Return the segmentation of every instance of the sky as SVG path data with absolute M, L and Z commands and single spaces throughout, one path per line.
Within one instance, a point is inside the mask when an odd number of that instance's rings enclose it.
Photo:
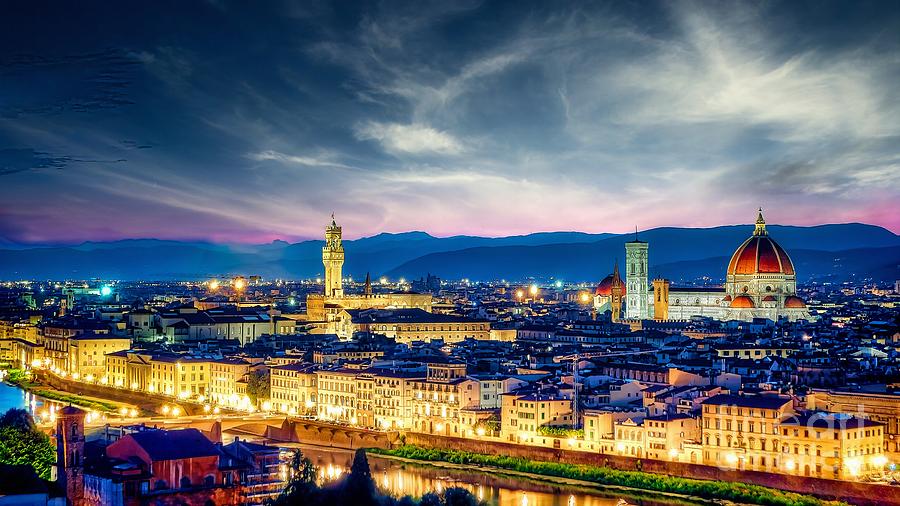
M 0 244 L 56 244 L 146 238 L 248 243 L 319 238 L 333 211 L 348 238 L 421 229 L 439 237 L 460 234 L 500 236 L 546 231 L 620 232 L 664 226 L 702 227 L 753 222 L 761 205 L 770 223 L 802 225 L 864 221 L 900 233 L 900 4 L 894 1 L 852 2 L 580 2 L 519 0 L 504 2 L 311 2 L 305 1 L 215 2 L 20 2 L 5 6 L 0 22 Z

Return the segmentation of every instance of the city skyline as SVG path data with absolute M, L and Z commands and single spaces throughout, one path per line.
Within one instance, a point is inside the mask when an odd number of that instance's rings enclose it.
M 757 207 L 763 207 L 771 223 L 790 225 L 860 222 L 900 231 L 897 139 L 900 135 L 897 48 L 900 13 L 882 3 L 766 4 L 729 3 L 565 4 L 435 4 L 412 10 L 397 4 L 358 4 L 351 7 L 281 3 L 247 9 L 223 1 L 161 8 L 93 4 L 54 7 L 15 6 L 14 24 L 3 29 L 0 68 L 8 93 L 0 110 L 0 244 L 59 244 L 144 238 L 240 243 L 317 239 L 328 214 L 334 210 L 351 238 L 418 230 L 437 236 L 470 235 L 497 237 L 545 231 L 627 232 L 664 226 L 701 227 L 750 223 Z

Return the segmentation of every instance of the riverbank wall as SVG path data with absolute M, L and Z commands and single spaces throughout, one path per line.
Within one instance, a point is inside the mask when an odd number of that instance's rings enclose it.
M 535 446 L 522 445 L 498 441 L 489 441 L 407 432 L 404 443 L 427 448 L 437 448 L 457 450 L 475 453 L 512 456 L 539 461 L 600 466 L 629 471 L 638 471 L 687 478 L 748 483 L 825 498 L 845 501 L 862 506 L 900 506 L 900 487 L 870 483 L 843 481 L 812 477 L 787 475 L 754 471 L 729 469 L 683 462 L 676 462 Z
M 139 392 L 98 384 L 94 384 L 76 381 L 44 372 L 38 372 L 35 377 L 40 384 L 50 388 L 80 396 L 87 396 L 105 399 L 116 402 L 134 405 L 146 412 L 161 414 L 162 406 L 178 406 L 182 412 L 188 415 L 203 414 L 202 407 L 191 403 L 181 403 L 171 397 L 143 392 Z

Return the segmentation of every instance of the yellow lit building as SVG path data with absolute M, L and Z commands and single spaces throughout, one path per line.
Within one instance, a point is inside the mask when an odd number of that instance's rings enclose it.
M 884 451 L 889 460 L 896 463 L 900 460 L 900 396 L 892 394 L 883 394 L 828 390 L 812 390 L 807 397 L 807 409 L 850 414 L 855 416 L 869 419 L 883 424 L 885 433 L 884 444 Z
M 876 422 L 847 415 L 812 412 L 791 417 L 780 422 L 781 448 L 781 473 L 843 480 L 850 479 L 857 479 L 869 473 L 883 471 L 888 460 L 883 451 L 884 435 L 884 426 Z
M 128 380 L 128 359 L 129 353 L 124 350 L 110 353 L 106 355 L 106 373 L 107 383 L 111 386 L 122 388 L 128 387 L 130 383 Z
M 466 365 L 458 363 L 429 363 L 427 367 L 426 377 L 422 379 L 414 379 L 409 381 L 409 391 L 411 395 L 411 429 L 418 432 L 456 436 L 462 436 L 468 428 L 463 426 L 460 416 L 460 385 L 466 381 Z
M 88 381 L 99 380 L 106 374 L 106 354 L 131 349 L 131 338 L 107 334 L 83 333 L 69 337 L 67 346 L 68 360 L 68 372 L 75 378 L 83 379 Z
M 374 420 L 374 427 L 383 430 L 394 430 L 407 428 L 412 426 L 412 381 L 424 379 L 425 373 L 406 372 L 383 370 L 373 375 L 373 400 L 372 405 Z
M 417 341 L 429 342 L 436 339 L 440 339 L 448 343 L 460 342 L 466 339 L 490 340 L 491 336 L 490 322 L 451 315 L 437 314 L 414 308 L 413 309 L 353 310 L 342 310 L 335 319 L 335 329 L 338 336 L 347 339 L 351 338 L 355 332 L 367 332 L 381 334 L 394 339 L 399 343 L 409 343 Z
M 542 427 L 574 426 L 573 403 L 569 396 L 559 394 L 551 395 L 531 392 L 525 393 L 517 393 L 513 392 L 501 395 L 501 437 L 506 440 L 526 442 L 535 436 Z
M 781 454 L 782 437 L 779 430 L 779 424 L 782 418 L 794 413 L 791 399 L 774 395 L 743 396 L 721 394 L 710 398 L 702 403 L 702 435 L 703 459 L 706 464 L 731 468 L 772 472 L 778 472 L 783 469 L 784 458 Z
M 208 389 L 206 395 L 211 403 L 232 406 L 246 395 L 245 376 L 251 371 L 252 365 L 249 361 L 239 358 L 224 358 L 213 360 L 208 363 L 209 373 Z
M 101 334 L 108 334 L 108 328 L 100 322 L 89 320 L 66 317 L 45 323 L 40 330 L 40 340 L 43 344 L 45 349 L 44 353 L 46 358 L 50 360 L 49 367 L 68 373 L 74 372 L 76 365 L 70 363 L 70 354 L 69 350 L 70 338 L 86 333 Z
M 343 290 L 342 268 L 345 256 L 342 241 L 342 229 L 334 220 L 332 215 L 332 223 L 326 227 L 325 240 L 322 256 L 325 275 L 323 294 L 311 294 L 307 296 L 307 321 L 324 323 L 327 331 L 333 332 L 330 324 L 342 309 L 399 308 L 417 308 L 431 313 L 432 307 L 432 298 L 431 294 L 407 293 L 392 293 L 374 294 L 371 290 L 371 286 L 368 282 L 365 293 L 348 295 Z
M 701 439 L 700 419 L 683 414 L 668 414 L 644 418 L 643 422 L 645 442 L 644 453 L 647 458 L 662 460 L 677 460 L 697 463 L 700 459 L 700 455 L 685 450 L 685 443 L 699 443 Z
M 318 386 L 317 366 L 300 362 L 295 362 L 283 365 L 270 367 L 270 398 L 274 408 L 278 411 L 294 415 L 315 415 L 317 411 Z
M 359 372 L 357 369 L 341 368 L 329 370 L 317 370 L 317 411 L 319 419 L 336 421 L 354 424 L 358 422 L 356 410 L 357 406 L 357 384 L 356 377 Z

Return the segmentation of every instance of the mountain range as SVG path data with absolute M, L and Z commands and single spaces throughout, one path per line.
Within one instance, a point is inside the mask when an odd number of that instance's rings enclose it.
M 368 272 L 377 276 L 416 278 L 432 273 L 446 279 L 519 280 L 528 278 L 594 281 L 603 278 L 624 255 L 624 243 L 634 239 L 635 234 L 592 234 L 577 232 L 547 232 L 496 238 L 469 236 L 435 237 L 423 232 L 405 232 L 344 241 L 346 261 L 343 273 L 360 279 Z M 237 274 L 289 279 L 314 278 L 322 275 L 321 251 L 324 241 L 311 240 L 291 244 L 283 241 L 257 245 L 220 244 L 149 239 L 135 239 L 107 242 L 87 242 L 74 246 L 31 246 L 6 243 L 0 248 L 0 279 L 78 279 L 93 278 L 130 280 L 200 279 Z M 900 236 L 881 227 L 852 223 L 805 227 L 768 225 L 769 234 L 792 256 L 800 281 L 814 279 L 840 281 L 856 278 L 900 279 Z M 751 234 L 754 226 L 724 226 L 711 228 L 656 228 L 640 232 L 638 238 L 649 243 L 650 277 L 666 277 L 677 282 L 704 279 L 712 283 L 723 280 L 727 261 L 739 244 Z

